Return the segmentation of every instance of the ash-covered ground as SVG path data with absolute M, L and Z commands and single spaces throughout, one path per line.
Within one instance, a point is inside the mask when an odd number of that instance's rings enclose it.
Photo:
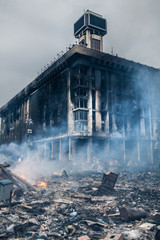
M 62 176 L 54 175 L 50 177 L 41 179 L 37 182 L 43 181 L 47 183 L 47 187 L 37 187 L 37 191 L 26 190 L 23 192 L 15 193 L 12 200 L 13 207 L 0 207 L 0 239 L 74 239 L 72 240 L 81 239 L 101 240 L 104 239 L 143 239 L 160 239 L 158 236 L 158 230 L 160 230 L 160 172 L 137 172 L 131 173 L 127 172 L 119 173 L 118 179 L 113 190 L 107 191 L 97 191 L 101 184 L 103 173 L 96 172 L 92 173 L 87 172 L 66 176 Z M 137 212 L 142 208 L 146 213 L 146 217 L 138 220 L 130 220 L 126 221 L 122 219 L 118 209 L 123 207 L 132 208 L 136 208 Z M 106 238 L 109 233 L 114 234 L 121 234 L 111 236 L 111 238 Z M 79 238 L 84 235 L 88 235 L 84 238 Z

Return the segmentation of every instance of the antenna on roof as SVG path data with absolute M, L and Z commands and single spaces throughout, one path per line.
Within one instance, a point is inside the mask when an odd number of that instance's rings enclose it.
M 111 53 L 113 56 L 113 45 L 111 48 Z

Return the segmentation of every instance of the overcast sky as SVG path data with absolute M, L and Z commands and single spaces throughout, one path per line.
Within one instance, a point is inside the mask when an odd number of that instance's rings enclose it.
M 114 53 L 121 57 L 155 67 L 160 69 L 160 0 L 78 0 L 0 0 L 0 107 L 6 103 L 29 83 L 36 78 L 38 73 L 42 67 L 55 58 L 58 52 L 64 51 L 69 44 L 74 44 L 75 40 L 73 33 L 73 24 L 83 13 L 87 9 L 98 13 L 107 19 L 108 33 L 104 38 L 104 52 L 111 53 L 112 46 Z

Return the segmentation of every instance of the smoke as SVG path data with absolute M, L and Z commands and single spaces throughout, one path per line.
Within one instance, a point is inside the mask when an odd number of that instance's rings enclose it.
M 50 176 L 56 171 L 61 171 L 64 169 L 69 172 L 90 171 L 104 171 L 108 170 L 117 171 L 129 169 L 131 170 L 148 168 L 149 166 L 158 165 L 158 149 L 159 145 L 158 134 L 158 126 L 160 114 L 158 103 L 159 103 L 159 94 L 160 90 L 159 77 L 159 71 L 152 69 L 141 70 L 125 79 L 123 79 L 124 83 L 124 94 L 123 98 L 115 95 L 111 96 L 112 102 L 110 112 L 111 111 L 109 124 L 111 129 L 109 138 L 98 139 L 94 140 L 87 139 L 71 140 L 73 157 L 69 160 L 69 142 L 63 138 L 65 133 L 67 138 L 67 127 L 66 123 L 52 129 L 45 126 L 44 133 L 45 134 L 37 135 L 32 139 L 33 145 L 28 142 L 24 142 L 20 144 L 13 143 L 0 146 L 0 162 L 10 162 L 12 171 L 18 175 L 23 177 L 29 181 L 33 181 L 38 178 Z M 52 140 L 51 136 L 57 137 L 57 144 L 51 145 Z M 47 141 L 43 141 L 45 136 L 49 137 Z M 112 84 L 116 84 L 113 79 Z M 118 93 L 122 93 L 120 89 Z M 60 139 L 61 141 L 61 149 L 60 146 Z M 73 153 L 75 150 L 75 156 Z
M 59 164 L 49 160 L 49 159 L 45 158 L 44 154 L 44 147 L 46 146 L 41 145 L 35 146 L 37 147 L 30 146 L 26 141 L 21 144 L 12 143 L 8 145 L 2 145 L 0 148 L 0 155 L 1 163 L 8 162 L 11 166 L 11 171 L 12 171 L 19 176 L 31 182 L 35 182 L 38 179 L 45 177 L 51 176 L 54 172 L 64 168 Z M 46 147 L 45 151 L 50 151 Z

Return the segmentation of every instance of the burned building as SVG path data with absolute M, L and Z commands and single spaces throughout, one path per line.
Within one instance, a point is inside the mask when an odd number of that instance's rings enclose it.
M 121 166 L 138 165 L 159 164 L 159 143 L 160 131 L 159 120 L 160 114 L 158 105 L 160 88 L 160 70 L 137 63 L 103 52 L 103 44 L 102 40 L 107 31 L 106 20 L 100 15 L 94 13 L 87 10 L 79 20 L 74 25 L 74 34 L 80 44 L 72 46 L 69 50 L 53 63 L 49 66 L 25 88 L 20 92 L 4 106 L 0 110 L 0 144 L 6 144 L 16 141 L 16 142 L 29 141 L 36 145 L 41 144 L 44 149 L 44 157 L 52 160 L 80 162 L 82 166 L 85 161 L 91 166 L 100 161 L 103 166 L 114 165 Z

